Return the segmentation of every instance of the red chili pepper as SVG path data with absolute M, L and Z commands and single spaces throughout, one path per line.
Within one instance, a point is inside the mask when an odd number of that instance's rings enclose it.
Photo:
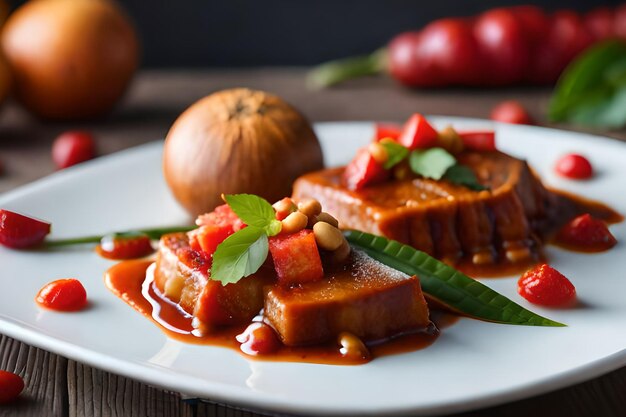
M 44 239 L 50 232 L 51 224 L 34 218 L 25 216 L 8 210 L 0 209 L 0 244 L 12 248 L 18 249 L 32 247 L 42 243 Z
M 617 244 L 617 241 L 610 231 L 605 223 L 601 220 L 593 218 L 590 214 L 584 214 L 577 217 L 565 225 L 556 235 L 556 242 L 566 247 L 576 250 L 580 250 L 588 252 L 598 252 L 608 250 Z
M 593 177 L 593 168 L 588 159 L 581 155 L 577 154 L 567 154 L 558 160 L 555 167 L 556 172 L 562 176 L 573 179 L 587 179 Z
M 23 390 L 25 385 L 23 380 L 20 376 L 15 374 L 11 372 L 0 370 L 0 404 L 6 404 L 15 401 Z
M 143 234 L 131 233 L 133 234 L 112 234 L 103 237 L 96 249 L 100 255 L 108 259 L 120 260 L 142 258 L 154 252 L 151 240 L 147 235 Z
M 61 134 L 54 142 L 52 148 L 52 158 L 58 169 L 63 169 L 88 160 L 93 158 L 96 152 L 95 147 L 95 142 L 92 135 L 87 132 L 71 131 Z
M 81 282 L 76 279 L 60 279 L 51 282 L 43 287 L 38 293 L 36 297 L 36 302 L 43 307 L 53 310 L 69 312 L 83 309 L 87 304 L 87 294 Z
M 429 148 L 437 145 L 438 133 L 430 124 L 422 114 L 414 113 L 408 120 L 403 127 L 401 135 L 397 139 L 398 143 L 404 146 L 410 150 Z
M 236 336 L 236 340 L 241 344 L 240 349 L 245 353 L 249 355 L 260 355 L 273 353 L 279 348 L 281 344 L 274 330 L 267 324 L 260 322 L 254 322 L 247 327 L 244 332 Z
M 495 142 L 495 131 L 462 131 L 457 133 L 462 141 L 465 147 L 472 150 L 481 151 L 493 151 L 497 150 Z
M 387 170 L 375 160 L 366 147 L 358 151 L 354 159 L 347 165 L 343 174 L 342 181 L 347 188 L 353 190 L 359 190 L 368 185 L 383 182 L 390 177 L 390 172 Z
M 576 297 L 576 291 L 574 285 L 563 275 L 560 272 L 546 264 L 541 264 L 523 274 L 518 282 L 518 293 L 527 300 L 532 303 L 539 305 L 553 307 L 564 306 L 573 302 Z

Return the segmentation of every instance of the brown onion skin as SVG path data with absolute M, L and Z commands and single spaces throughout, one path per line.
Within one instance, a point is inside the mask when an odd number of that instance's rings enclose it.
M 2 33 L 2 45 L 15 77 L 14 91 L 17 98 L 30 111 L 43 119 L 62 120 L 88 119 L 100 116 L 110 111 L 124 93 L 138 65 L 139 57 L 139 44 L 132 24 L 116 3 L 109 0 L 35 0 L 26 3 L 9 16 Z
M 211 211 L 222 202 L 221 194 L 251 193 L 259 195 L 273 202 L 291 194 L 292 183 L 299 175 L 323 168 L 323 159 L 320 144 L 309 122 L 294 108 L 279 97 L 264 92 L 240 88 L 217 92 L 200 100 L 187 109 L 175 122 L 168 133 L 165 143 L 163 165 L 165 179 L 178 202 L 193 216 Z

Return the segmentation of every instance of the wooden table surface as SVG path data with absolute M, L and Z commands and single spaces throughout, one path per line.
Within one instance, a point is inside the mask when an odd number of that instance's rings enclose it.
M 13 103 L 5 104 L 0 114 L 0 158 L 5 172 L 0 178 L 0 192 L 4 192 L 54 172 L 49 149 L 57 133 L 70 129 L 88 129 L 96 135 L 100 154 L 106 154 L 164 137 L 169 127 L 179 113 L 196 100 L 216 90 L 241 86 L 262 89 L 276 93 L 295 105 L 314 122 L 337 120 L 403 120 L 413 112 L 486 118 L 494 105 L 503 99 L 516 98 L 526 106 L 539 123 L 545 124 L 544 115 L 550 93 L 549 89 L 477 90 L 409 91 L 396 86 L 389 80 L 381 78 L 355 81 L 330 90 L 312 92 L 305 89 L 304 70 L 283 68 L 245 70 L 144 72 L 139 74 L 121 105 L 106 119 L 85 123 L 45 123 L 35 120 Z M 150 387 L 136 381 L 99 370 L 0 335 L 0 369 L 16 372 L 25 378 L 26 388 L 19 401 L 9 406 L 0 406 L 0 416 L 255 416 L 260 414 L 210 402 L 184 402 L 178 394 Z M 460 414 L 464 416 L 526 416 L 530 413 L 554 416 L 626 416 L 626 367 L 593 380 L 536 397 L 487 409 Z M 599 133 L 626 141 L 626 131 Z

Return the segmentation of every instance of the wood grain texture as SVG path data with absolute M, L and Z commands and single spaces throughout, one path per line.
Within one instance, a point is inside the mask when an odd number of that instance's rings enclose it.
M 6 167 L 6 173 L 0 177 L 0 192 L 4 192 L 54 172 L 50 154 L 51 143 L 60 132 L 71 129 L 87 129 L 95 134 L 102 155 L 150 141 L 163 139 L 176 116 L 194 101 L 216 90 L 238 86 L 263 89 L 278 94 L 296 106 L 313 121 L 354 120 L 378 120 L 401 121 L 414 112 L 487 118 L 491 108 L 501 100 L 515 98 L 521 101 L 540 124 L 545 124 L 544 114 L 551 92 L 546 89 L 502 89 L 485 91 L 449 89 L 434 91 L 413 91 L 400 88 L 384 77 L 358 80 L 330 90 L 312 92 L 305 90 L 304 71 L 299 69 L 252 69 L 247 70 L 145 72 L 139 75 L 128 94 L 117 110 L 104 119 L 92 122 L 47 124 L 34 119 L 12 102 L 5 104 L 0 115 L 0 159 Z M 0 417 L 49 416 L 90 416 L 256 417 L 262 414 L 214 403 L 182 401 L 178 395 L 77 363 L 0 335 L 0 368 L 21 374 L 26 382 L 26 390 L 18 402 L 9 406 L 0 406 Z M 519 417 L 531 415 L 570 416 L 626 416 L 626 367 L 591 381 L 526 400 L 458 415 L 465 417 L 492 416 Z M 626 141 L 626 131 L 598 132 Z

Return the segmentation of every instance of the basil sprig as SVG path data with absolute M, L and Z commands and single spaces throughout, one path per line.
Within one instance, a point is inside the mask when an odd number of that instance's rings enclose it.
M 616 129 L 626 126 L 626 42 L 618 40 L 610 40 L 592 47 L 569 65 L 561 76 L 556 86 L 549 108 L 548 116 L 552 122 L 568 122 L 581 125 Z
M 257 272 L 267 258 L 269 250 L 268 237 L 280 234 L 282 223 L 277 220 L 274 208 L 263 198 L 249 194 L 238 194 L 224 196 L 226 202 L 233 211 L 247 227 L 236 232 L 219 244 L 213 256 L 210 278 L 220 282 L 224 285 L 237 282 L 241 279 Z

